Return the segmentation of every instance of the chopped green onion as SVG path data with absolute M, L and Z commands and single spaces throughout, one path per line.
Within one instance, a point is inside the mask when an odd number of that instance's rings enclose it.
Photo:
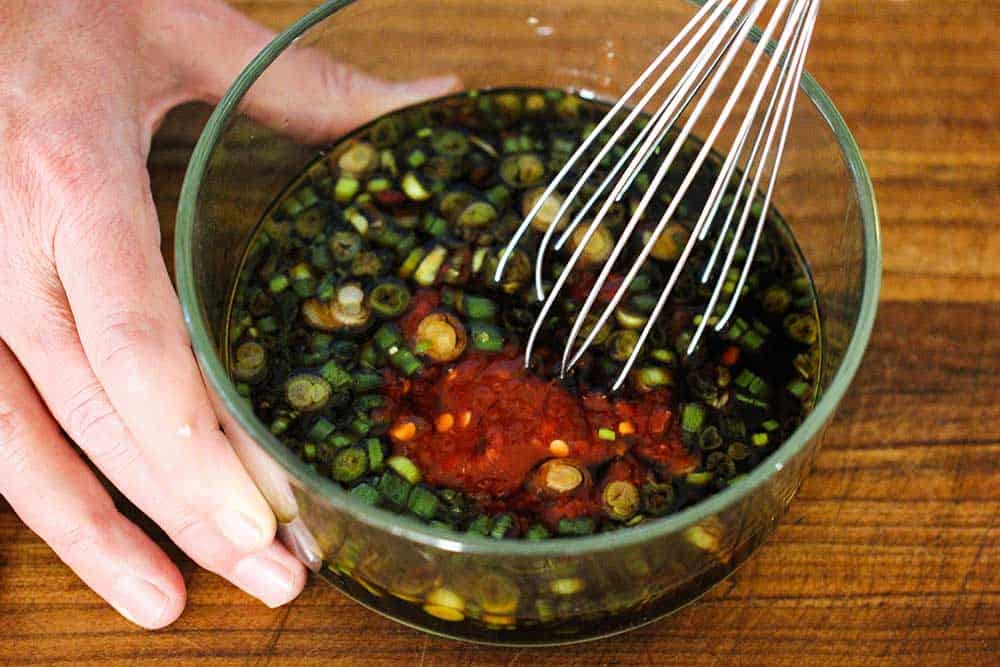
M 534 524 L 525 532 L 524 537 L 529 541 L 538 541 L 548 539 L 551 535 L 550 531 L 542 524 Z
M 400 508 L 406 507 L 407 501 L 412 488 L 412 484 L 401 476 L 392 471 L 387 471 L 380 478 L 377 488 L 381 497 L 385 498 L 391 505 Z
M 557 525 L 557 531 L 560 536 L 580 536 L 592 534 L 595 529 L 595 524 L 593 519 L 589 517 L 582 517 L 574 519 L 561 519 Z
M 480 515 L 469 524 L 467 531 L 472 534 L 477 534 L 483 536 L 487 536 L 489 532 L 491 522 L 489 517 L 485 515 Z
M 623 480 L 615 480 L 605 486 L 602 497 L 605 512 L 611 518 L 618 521 L 625 521 L 632 517 L 638 510 L 640 502 L 640 492 L 633 483 Z
M 290 281 L 288 277 L 283 274 L 276 274 L 270 278 L 268 285 L 269 289 L 272 293 L 280 293 L 290 286 Z
M 324 441 L 335 431 L 335 427 L 330 421 L 325 418 L 321 417 L 314 424 L 309 431 L 307 437 L 311 440 L 320 442 Z
M 420 263 L 415 272 L 413 278 L 419 285 L 426 287 L 433 285 L 437 279 L 440 269 L 448 255 L 448 251 L 444 246 L 438 245 L 433 248 L 423 259 Z
M 440 501 L 436 495 L 431 491 L 422 487 L 416 486 L 411 491 L 408 499 L 407 506 L 411 513 L 425 520 L 429 520 L 435 516 Z
M 378 316 L 385 319 L 390 319 L 398 317 L 408 309 L 411 299 L 410 292 L 404 284 L 397 281 L 392 280 L 382 282 L 373 287 L 369 295 L 369 299 L 372 310 Z
M 353 380 L 352 376 L 335 361 L 329 361 L 320 368 L 319 374 L 329 385 L 334 392 L 339 392 L 352 388 Z
M 498 539 L 502 539 L 512 530 L 514 523 L 514 517 L 510 514 L 504 513 L 496 517 L 493 521 L 489 533 L 491 538 Z
M 367 483 L 362 483 L 353 487 L 350 492 L 352 496 L 356 497 L 366 504 L 373 506 L 377 504 L 380 498 L 379 490 Z
M 386 463 L 389 467 L 411 484 L 418 484 L 422 478 L 420 470 L 408 457 L 397 455 L 389 458 Z
M 695 403 L 686 403 L 682 410 L 682 427 L 685 432 L 694 433 L 700 432 L 705 419 L 705 408 L 701 404 Z
M 502 350 L 505 341 L 503 331 L 497 327 L 493 325 L 481 322 L 472 322 L 469 326 L 469 333 L 472 346 L 477 350 L 489 352 L 498 352 Z
M 309 374 L 302 374 L 291 377 L 286 386 L 286 399 L 293 408 L 305 412 L 311 412 L 323 409 L 329 402 L 332 391 L 329 383 L 321 377 Z
M 339 451 L 334 460 L 332 466 L 332 478 L 336 481 L 344 483 L 350 483 L 362 477 L 368 470 L 368 462 L 367 453 L 362 449 L 355 447 L 349 447 Z

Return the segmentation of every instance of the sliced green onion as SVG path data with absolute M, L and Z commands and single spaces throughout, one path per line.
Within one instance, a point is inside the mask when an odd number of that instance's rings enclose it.
M 437 279 L 440 269 L 448 255 L 448 251 L 444 246 L 438 245 L 433 248 L 422 260 L 416 270 L 413 277 L 414 281 L 420 285 L 426 287 L 433 285 Z
M 665 515 L 672 509 L 675 496 L 673 486 L 668 483 L 655 483 L 651 482 L 643 485 L 640 490 L 640 505 L 642 512 L 648 515 L 656 517 Z
M 343 483 L 350 483 L 360 478 L 368 472 L 368 462 L 367 453 L 363 449 L 355 447 L 350 447 L 340 450 L 334 459 L 332 466 L 332 478 L 336 481 Z
M 692 433 L 700 433 L 705 419 L 705 407 L 698 403 L 686 403 L 682 410 L 682 427 L 685 432 Z
M 352 387 L 353 383 L 353 379 L 350 373 L 345 370 L 335 361 L 329 361 L 320 368 L 319 373 L 320 377 L 324 379 L 334 392 L 339 392 L 344 391 Z
M 557 525 L 557 531 L 560 536 L 582 536 L 592 534 L 595 529 L 595 525 L 594 520 L 589 517 L 582 517 L 574 519 L 561 519 Z
M 638 510 L 640 502 L 640 493 L 634 484 L 624 480 L 615 480 L 606 485 L 602 495 L 602 499 L 605 513 L 611 518 L 618 521 L 625 521 L 632 517 Z
M 488 352 L 498 352 L 502 350 L 505 342 L 503 331 L 499 328 L 491 324 L 480 322 L 472 322 L 469 326 L 469 334 L 472 346 L 478 350 Z
M 448 313 L 436 312 L 428 315 L 419 322 L 416 334 L 416 344 L 419 351 L 434 361 L 439 363 L 452 361 L 458 358 L 465 351 L 468 341 L 465 326 L 456 318 Z
M 328 404 L 332 392 L 330 384 L 321 377 L 309 374 L 302 374 L 291 377 L 286 385 L 286 399 L 292 407 L 303 412 L 311 412 L 323 409 Z
M 234 370 L 235 377 L 241 381 L 251 383 L 259 381 L 265 374 L 267 369 L 266 362 L 266 350 L 259 344 L 251 340 L 240 345 L 235 351 Z
M 411 171 L 406 174 L 403 178 L 401 184 L 404 193 L 413 201 L 425 201 L 431 198 L 432 194 L 427 188 L 416 173 Z
M 552 536 L 550 532 L 543 524 L 534 524 L 525 532 L 524 537 L 529 541 L 538 541 L 546 539 Z
M 406 507 L 407 501 L 412 488 L 412 484 L 401 476 L 392 471 L 387 471 L 380 478 L 377 488 L 380 496 L 384 498 L 392 505 L 398 508 L 402 508 Z
M 389 467 L 404 479 L 411 484 L 416 484 L 420 482 L 422 478 L 420 470 L 408 457 L 397 455 L 389 458 L 386 463 Z
M 307 434 L 310 440 L 321 442 L 325 441 L 335 430 L 335 426 L 330 421 L 322 417 L 316 421 Z
M 498 515 L 493 521 L 489 533 L 490 537 L 497 539 L 502 539 L 509 533 L 513 526 L 514 522 L 514 517 L 510 514 L 505 513 Z
M 353 487 L 350 492 L 352 496 L 356 497 L 366 504 L 373 506 L 377 504 L 380 498 L 379 490 L 367 483 L 362 483 Z
M 425 520 L 429 520 L 435 516 L 440 502 L 437 496 L 431 491 L 425 488 L 417 486 L 412 489 L 408 499 L 407 506 L 411 513 Z
M 411 299 L 411 295 L 405 284 L 394 280 L 384 281 L 373 287 L 369 295 L 369 302 L 374 313 L 384 319 L 392 319 L 400 316 L 408 309 Z

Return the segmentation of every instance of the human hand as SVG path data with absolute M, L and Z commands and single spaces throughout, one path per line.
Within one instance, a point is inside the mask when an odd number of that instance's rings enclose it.
M 131 621 L 152 629 L 175 621 L 185 603 L 185 586 L 177 569 L 156 545 L 117 510 L 107 492 L 68 443 L 59 426 L 118 489 L 165 530 L 192 559 L 273 607 L 296 597 L 306 578 L 302 566 L 274 539 L 275 519 L 220 430 L 190 348 L 178 303 L 161 256 L 159 230 L 145 166 L 153 132 L 169 109 L 188 100 L 216 101 L 243 66 L 271 39 L 270 33 L 217 0 L 62 0 L 55 2 L 3 0 L 0 9 L 0 143 L 0 459 L 0 491 L 16 512 L 87 584 Z M 281 57 L 279 68 L 247 103 L 250 115 L 305 140 L 329 139 L 384 111 L 448 92 L 457 84 L 451 77 L 395 85 L 376 80 L 303 49 Z M 293 109 L 278 105 L 292 90 L 301 102 Z

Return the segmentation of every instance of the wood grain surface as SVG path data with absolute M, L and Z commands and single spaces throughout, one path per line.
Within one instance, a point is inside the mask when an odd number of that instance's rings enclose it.
M 152 634 L 135 628 L 101 603 L 0 500 L 0 664 L 280 664 L 665 664 L 925 664 L 1000 665 L 1000 226 L 1000 2 L 989 0 L 825 0 L 809 66 L 847 118 L 871 170 L 881 211 L 886 256 L 883 300 L 873 340 L 862 370 L 831 428 L 811 474 L 775 535 L 729 580 L 687 610 L 625 636 L 575 647 L 539 650 L 501 650 L 430 638 L 364 610 L 322 582 L 314 581 L 293 605 L 271 611 L 195 566 L 134 510 L 130 510 L 179 563 L 189 589 L 188 610 L 172 627 Z M 188 107 L 172 116 L 158 137 L 150 160 L 154 188 L 164 226 L 164 251 L 170 255 L 173 218 L 183 168 L 206 110 Z M 311 3 L 288 0 L 243 0 L 233 3 L 274 28 L 284 26 Z M 634 0 L 630 5 L 653 8 L 656 2 Z

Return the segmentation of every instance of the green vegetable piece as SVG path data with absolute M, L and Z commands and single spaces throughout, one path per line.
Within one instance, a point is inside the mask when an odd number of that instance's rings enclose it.
M 384 380 L 381 374 L 367 371 L 361 371 L 354 374 L 353 379 L 353 388 L 355 392 L 362 393 L 374 391 L 380 388 L 384 385 Z
M 682 428 L 685 432 L 694 433 L 700 432 L 705 419 L 705 408 L 701 404 L 695 403 L 686 403 L 682 410 Z
M 557 525 L 557 533 L 561 536 L 582 536 L 592 534 L 596 527 L 593 519 L 589 517 L 582 517 L 574 519 L 561 519 Z
M 610 357 L 616 361 L 621 362 L 625 362 L 634 351 L 639 339 L 639 333 L 631 329 L 620 329 L 611 334 L 608 338 L 605 346 Z
M 385 499 L 390 504 L 398 508 L 405 508 L 412 488 L 412 484 L 392 471 L 387 471 L 380 478 L 377 488 L 381 497 Z
M 251 340 L 240 345 L 236 350 L 234 356 L 234 376 L 239 380 L 249 383 L 257 382 L 263 378 L 266 373 L 266 350 L 258 343 Z
M 718 429 L 714 426 L 707 426 L 701 433 L 699 437 L 699 448 L 704 451 L 711 451 L 719 449 L 723 444 L 723 438 Z
M 286 398 L 289 404 L 297 410 L 304 412 L 312 412 L 323 409 L 329 403 L 332 391 L 331 386 L 324 378 L 310 374 L 299 374 L 289 379 L 286 385 Z
M 438 245 L 433 248 L 423 259 L 420 263 L 415 272 L 413 278 L 415 282 L 422 286 L 427 287 L 432 285 L 436 282 L 438 274 L 448 254 L 448 250 L 444 246 Z
M 431 490 L 418 486 L 413 488 L 409 496 L 407 505 L 410 512 L 422 519 L 429 520 L 435 516 L 440 502 L 437 496 Z
M 488 536 L 491 522 L 489 517 L 485 515 L 480 515 L 470 523 L 466 531 L 471 534 L 475 534 L 483 536 Z
M 477 201 L 469 204 L 459 215 L 456 222 L 462 227 L 467 228 L 482 228 L 487 227 L 495 222 L 498 216 L 496 208 L 489 201 Z
M 307 436 L 311 441 L 323 442 L 335 431 L 335 427 L 330 421 L 325 418 L 321 417 L 314 424 L 308 432 Z
M 403 283 L 393 280 L 387 280 L 373 287 L 369 295 L 370 305 L 376 316 L 386 319 L 392 319 L 400 316 L 409 308 L 411 297 L 409 290 Z
M 385 457 L 385 449 L 379 438 L 369 438 L 365 441 L 366 451 L 368 456 L 370 471 L 378 473 L 384 469 Z
M 818 325 L 816 319 L 809 314 L 804 314 L 792 313 L 785 317 L 783 324 L 786 332 L 791 339 L 802 344 L 810 345 L 816 342 L 818 335 Z
M 276 294 L 281 292 L 288 288 L 291 284 L 289 278 L 283 274 L 276 274 L 270 278 L 268 285 L 271 292 Z
M 640 493 L 634 484 L 625 480 L 615 480 L 606 485 L 602 494 L 602 499 L 605 513 L 611 518 L 618 521 L 625 521 L 632 517 L 638 510 L 640 502 Z
M 362 483 L 355 486 L 351 489 L 350 494 L 365 503 L 374 506 L 379 502 L 380 498 L 379 490 L 367 483 Z
M 508 185 L 514 188 L 526 188 L 540 183 L 545 176 L 546 172 L 545 162 L 537 155 L 529 153 L 512 155 L 506 158 L 500 163 L 499 172 L 502 180 Z
M 470 339 L 472 347 L 478 350 L 488 352 L 498 352 L 502 350 L 505 342 L 502 330 L 493 325 L 481 322 L 473 322 L 469 324 Z
M 389 458 L 385 463 L 399 475 L 412 484 L 416 484 L 420 482 L 422 478 L 420 470 L 408 457 L 397 455 Z
M 443 130 L 436 132 L 431 142 L 435 151 L 443 155 L 454 157 L 458 157 L 463 155 L 469 151 L 469 142 L 467 137 L 464 133 L 454 130 Z
M 552 533 L 542 524 L 534 524 L 525 532 L 524 537 L 529 541 L 538 541 L 550 538 Z
M 510 533 L 514 523 L 514 518 L 511 514 L 505 513 L 497 516 L 493 521 L 489 533 L 490 537 L 497 539 L 502 539 Z
M 401 184 L 403 191 L 411 200 L 419 202 L 427 200 L 431 198 L 432 194 L 416 173 L 411 171 L 406 174 L 403 178 Z
M 335 361 L 329 361 L 320 368 L 319 373 L 320 377 L 326 381 L 334 392 L 341 392 L 350 389 L 353 384 L 353 379 L 350 373 L 345 370 Z
M 674 504 L 675 494 L 673 486 L 668 483 L 651 483 L 643 484 L 640 490 L 640 506 L 643 513 L 655 517 L 662 516 L 670 512 Z
M 335 262 L 342 264 L 350 264 L 360 252 L 363 246 L 363 242 L 361 238 L 357 233 L 349 231 L 337 231 L 330 238 L 328 243 L 331 254 Z
M 360 478 L 366 474 L 368 470 L 368 458 L 365 450 L 357 447 L 349 447 L 339 451 L 334 460 L 332 467 L 332 478 L 336 481 L 343 483 L 350 483 Z
M 336 182 L 334 189 L 334 198 L 337 203 L 344 204 L 350 203 L 358 193 L 360 189 L 360 182 L 357 178 L 347 175 L 342 175 Z

